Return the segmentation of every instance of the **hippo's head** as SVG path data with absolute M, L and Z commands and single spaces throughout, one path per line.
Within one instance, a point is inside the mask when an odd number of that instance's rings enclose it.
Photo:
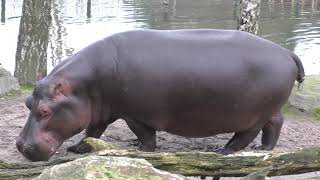
M 80 132 L 87 127 L 90 121 L 91 111 L 87 98 L 79 98 L 83 96 L 75 92 L 70 83 L 65 80 L 60 80 L 57 82 L 49 83 L 44 80 L 41 80 L 34 89 L 33 94 L 26 99 L 25 103 L 30 111 L 29 117 L 16 143 L 18 150 L 27 158 L 34 161 L 48 160 L 57 150 L 62 143 L 67 139 Z

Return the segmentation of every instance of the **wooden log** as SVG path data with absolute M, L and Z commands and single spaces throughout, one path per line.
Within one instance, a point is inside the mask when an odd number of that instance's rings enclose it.
M 54 159 L 51 160 L 46 162 L 42 161 L 38 162 L 11 162 L 1 161 L 0 159 L 0 179 L 8 179 L 8 180 L 12 179 L 29 178 L 34 177 L 40 174 L 46 168 L 52 167 L 52 166 L 75 160 L 75 159 L 83 157 L 87 155 L 87 154 L 83 155 L 79 155 L 67 156 Z
M 218 176 L 222 177 L 239 176 L 244 176 L 264 169 L 268 169 L 268 176 L 274 176 L 296 174 L 316 171 L 320 171 L 320 148 L 310 148 L 294 152 L 292 152 L 277 154 L 271 152 L 263 153 L 258 153 L 248 152 L 240 154 L 224 156 L 213 152 L 188 152 L 166 153 L 156 153 L 135 151 L 119 150 L 108 149 L 106 150 L 101 150 L 103 146 L 108 146 L 104 141 L 97 139 L 89 138 L 86 142 L 94 146 L 101 151 L 96 152 L 97 155 L 106 156 L 116 156 L 136 158 L 142 158 L 147 160 L 156 168 L 174 173 L 181 174 L 187 176 Z
M 187 176 L 216 176 L 220 177 L 243 176 L 256 172 L 262 172 L 269 176 L 297 174 L 302 173 L 316 171 L 320 171 L 320 148 L 310 148 L 295 152 L 278 154 L 270 153 L 253 153 L 248 152 L 236 155 L 230 155 L 226 156 L 211 152 L 184 152 L 168 153 L 158 152 L 154 153 L 150 152 L 143 152 L 131 150 L 112 149 L 113 147 L 101 140 L 89 138 L 86 142 L 93 145 L 94 149 L 99 151 L 92 153 L 101 156 L 112 156 L 136 158 L 141 158 L 145 159 L 149 162 L 156 168 L 170 172 Z M 20 178 L 33 177 L 41 173 L 43 169 L 82 157 L 87 155 L 76 155 L 57 158 L 47 162 L 8 162 L 0 161 L 0 179 L 15 179 Z M 260 173 L 255 173 L 259 175 Z

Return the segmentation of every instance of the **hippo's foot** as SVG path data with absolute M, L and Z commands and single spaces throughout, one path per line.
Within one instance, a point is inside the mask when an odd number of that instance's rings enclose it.
M 220 178 L 221 177 L 215 176 L 211 178 L 213 179 L 211 180 L 219 180 Z M 206 179 L 208 177 L 206 176 L 200 176 L 200 179 Z
M 148 144 L 145 144 L 141 143 L 139 139 L 137 139 L 133 140 L 131 143 L 130 141 L 130 145 L 134 146 L 138 146 L 140 151 L 152 152 L 155 151 L 156 145 L 156 143 L 152 142 Z
M 220 148 L 216 150 L 213 151 L 219 154 L 226 155 L 234 153 L 235 151 L 229 148 L 226 148 L 222 147 L 224 148 Z
M 126 120 L 128 126 L 133 133 L 138 137 L 139 141 L 139 150 L 142 151 L 151 152 L 155 151 L 156 147 L 156 131 L 150 127 L 138 121 Z
M 270 145 L 260 145 L 254 144 L 256 145 L 251 146 L 252 149 L 259 150 L 271 150 L 274 148 Z
M 225 155 L 231 154 L 237 151 L 239 151 L 246 147 L 249 143 L 251 143 L 261 130 L 254 129 L 252 130 L 251 130 L 240 132 L 236 132 L 232 138 L 225 146 L 217 151 L 217 153 L 219 153 Z
M 153 144 L 148 145 L 140 144 L 139 147 L 140 152 L 141 151 L 150 152 L 154 152 L 156 148 L 156 144 L 155 143 Z
M 68 147 L 67 151 L 80 154 L 87 153 L 91 151 L 92 149 L 92 147 L 88 144 L 83 141 L 80 141 L 80 142 L 72 146 Z

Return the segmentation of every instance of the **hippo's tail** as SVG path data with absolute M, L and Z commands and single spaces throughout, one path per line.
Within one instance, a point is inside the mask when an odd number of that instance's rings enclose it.
M 296 80 L 300 83 L 302 83 L 304 80 L 305 75 L 304 68 L 299 57 L 295 54 L 291 52 L 291 56 L 294 61 L 296 65 L 298 70 L 298 74 L 296 78 Z

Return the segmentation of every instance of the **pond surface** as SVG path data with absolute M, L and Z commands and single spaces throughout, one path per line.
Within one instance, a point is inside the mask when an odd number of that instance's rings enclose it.
M 50 31 L 50 39 L 48 49 L 48 72 L 59 62 L 70 55 L 91 43 L 113 33 L 137 28 L 168 29 L 195 28 L 237 29 L 237 16 L 239 7 L 238 0 L 201 0 L 201 1 L 189 0 L 93 0 L 88 4 L 87 0 L 53 0 L 52 9 L 52 23 Z M 262 4 L 259 35 L 265 38 L 275 42 L 293 51 L 302 59 L 307 74 L 320 74 L 320 0 L 263 0 Z M 13 72 L 15 63 L 15 56 L 19 26 L 22 8 L 22 0 L 1 0 L 2 4 L 1 9 L 0 40 L 0 63 L 7 69 Z

